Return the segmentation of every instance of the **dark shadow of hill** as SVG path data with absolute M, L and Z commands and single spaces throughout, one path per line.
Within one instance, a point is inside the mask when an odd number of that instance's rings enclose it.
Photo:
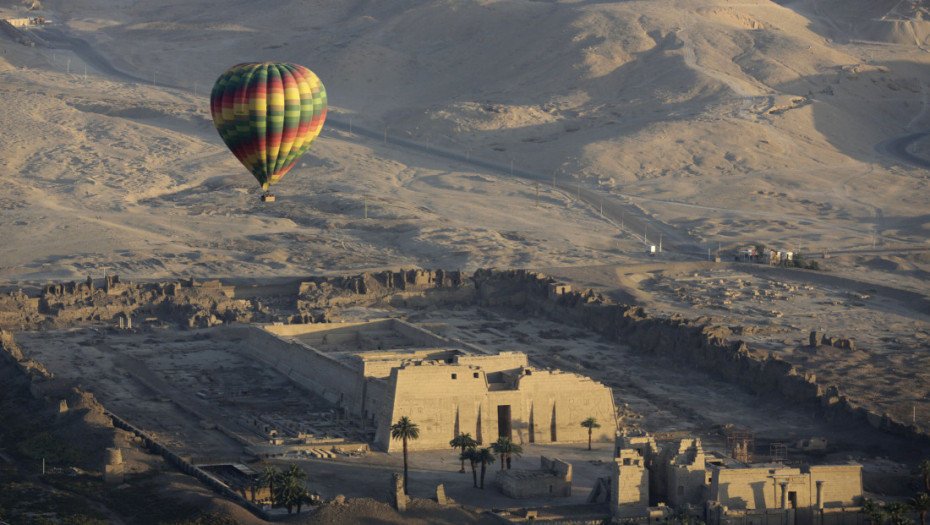
M 851 66 L 834 66 L 821 74 L 808 76 L 775 88 L 782 93 L 796 96 L 788 106 L 770 109 L 767 113 L 774 119 L 802 107 L 811 106 L 814 127 L 829 143 L 846 156 L 867 163 L 875 162 L 888 168 L 897 165 L 920 164 L 925 168 L 930 166 L 930 159 L 923 159 L 905 150 L 907 143 L 923 137 L 927 132 L 917 126 L 924 109 L 921 87 L 923 79 L 930 78 L 930 65 L 907 61 L 893 61 Z
M 918 6 L 896 0 L 775 0 L 779 5 L 792 10 L 811 21 L 807 28 L 825 38 L 839 44 L 846 44 L 856 41 L 865 41 L 896 44 L 913 43 L 916 35 L 923 45 L 927 41 L 926 22 L 917 10 Z

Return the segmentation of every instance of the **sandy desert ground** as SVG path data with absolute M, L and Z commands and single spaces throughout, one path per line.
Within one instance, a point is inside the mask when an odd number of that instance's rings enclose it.
M 654 243 L 662 232 L 667 253 L 695 253 L 752 242 L 815 253 L 874 247 L 927 248 L 927 172 L 875 149 L 888 140 L 925 129 L 927 53 L 922 40 L 930 31 L 924 8 L 905 2 L 535 2 L 529 1 L 411 2 L 401 8 L 377 2 L 282 2 L 271 9 L 251 3 L 185 2 L 45 1 L 29 13 L 20 2 L 3 2 L 3 16 L 44 15 L 55 23 L 42 30 L 27 31 L 39 45 L 31 49 L 4 39 L 0 67 L 4 104 L 0 173 L 10 182 L 2 199 L 4 236 L 0 278 L 10 283 L 76 278 L 110 269 L 130 278 L 162 278 L 180 275 L 250 277 L 350 271 L 378 267 L 548 267 L 630 262 L 640 258 L 643 234 Z M 330 123 L 307 157 L 276 188 L 279 201 L 271 206 L 258 203 L 256 183 L 227 151 L 210 123 L 207 93 L 214 79 L 231 64 L 252 60 L 296 61 L 316 71 L 329 89 Z M 902 264 L 923 270 L 928 264 L 907 251 Z M 464 159 L 495 163 L 497 170 L 472 165 Z M 410 139 L 419 150 L 397 142 Z M 910 150 L 925 149 L 918 139 Z
M 25 31 L 35 48 L 0 37 L 0 174 L 8 184 L 0 199 L 0 283 L 12 288 L 115 272 L 130 280 L 194 277 L 254 280 L 388 268 L 472 269 L 492 266 L 540 269 L 582 287 L 595 287 L 663 314 L 702 317 L 719 324 L 755 326 L 739 337 L 808 369 L 901 419 L 919 405 L 930 423 L 928 361 L 930 251 L 928 100 L 930 13 L 924 3 L 907 0 L 676 0 L 609 2 L 590 0 L 416 0 L 410 2 L 287 0 L 275 3 L 199 1 L 47 0 L 30 12 L 24 2 L 1 0 L 0 17 L 44 16 L 54 23 Z M 275 187 L 278 202 L 261 204 L 258 185 L 223 145 L 210 120 L 208 90 L 218 75 L 236 62 L 294 61 L 315 70 L 327 87 L 331 111 L 325 129 L 304 160 Z M 703 263 L 709 253 L 756 243 L 815 256 L 829 272 L 795 272 Z M 796 349 L 810 331 L 856 338 L 858 351 L 810 355 Z M 655 259 L 643 254 L 644 239 L 665 248 Z

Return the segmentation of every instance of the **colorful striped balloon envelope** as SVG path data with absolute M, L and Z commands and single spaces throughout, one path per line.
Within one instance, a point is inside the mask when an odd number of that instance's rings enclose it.
M 327 98 L 323 84 L 313 72 L 302 66 L 290 63 L 266 63 L 240 63 L 225 71 L 215 82 L 211 95 L 211 112 L 215 126 L 226 145 L 259 182 L 265 191 L 291 169 L 296 162 L 309 148 L 320 132 L 326 116 Z

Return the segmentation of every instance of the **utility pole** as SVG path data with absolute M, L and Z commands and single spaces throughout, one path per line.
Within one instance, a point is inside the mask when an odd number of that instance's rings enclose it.
M 540 207 L 539 206 L 539 183 L 537 182 L 535 187 L 536 191 L 536 208 Z
M 660 238 L 659 243 L 658 250 L 661 254 L 662 250 L 662 241 L 663 235 L 660 231 Z

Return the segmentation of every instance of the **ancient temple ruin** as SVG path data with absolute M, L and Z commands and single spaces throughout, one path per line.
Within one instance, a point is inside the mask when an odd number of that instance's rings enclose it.
M 658 509 L 690 507 L 710 525 L 741 525 L 753 523 L 781 523 L 818 525 L 856 523 L 861 519 L 862 487 L 861 464 L 789 466 L 779 462 L 749 463 L 719 453 L 705 453 L 699 438 L 687 438 L 658 447 L 653 436 L 622 436 L 616 438 L 614 475 L 603 482 L 614 517 L 636 520 L 655 515 Z
M 616 410 L 610 388 L 578 374 L 531 367 L 524 352 L 488 353 L 478 347 L 428 332 L 398 319 L 387 319 L 363 323 L 341 323 L 250 327 L 242 329 L 254 356 L 287 374 L 290 378 L 340 406 L 343 413 L 371 430 L 374 446 L 387 451 L 397 451 L 402 444 L 390 438 L 390 425 L 405 415 L 419 426 L 419 439 L 408 443 L 411 450 L 448 449 L 450 440 L 460 433 L 469 433 L 484 447 L 505 435 L 520 444 L 539 443 L 587 442 L 588 431 L 580 422 L 592 416 L 602 424 L 593 436 L 595 440 L 613 439 L 616 428 Z

